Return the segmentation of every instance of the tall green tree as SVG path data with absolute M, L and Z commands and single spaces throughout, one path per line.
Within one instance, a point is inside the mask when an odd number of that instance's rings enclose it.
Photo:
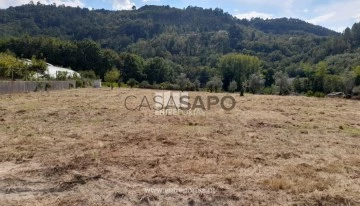
M 219 64 L 220 69 L 222 73 L 224 79 L 223 80 L 225 87 L 226 90 L 231 81 L 235 80 L 236 81 L 238 86 L 243 84 L 242 83 L 249 79 L 250 75 L 256 73 L 260 70 L 261 62 L 259 58 L 252 56 L 240 54 L 233 53 L 224 56 L 220 59 Z
M 120 71 L 118 69 L 114 68 L 110 70 L 105 73 L 104 80 L 109 83 L 111 84 L 111 88 L 113 91 L 114 85 L 119 79 L 120 77 Z

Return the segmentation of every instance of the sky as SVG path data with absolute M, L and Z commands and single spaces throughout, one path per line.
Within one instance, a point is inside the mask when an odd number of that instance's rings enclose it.
M 356 22 L 360 22 L 360 0 L 274 0 L 196 0 L 198 1 L 190 0 L 33 0 L 35 3 L 39 1 L 44 4 L 51 4 L 55 2 L 57 4 L 64 4 L 67 6 L 75 6 L 84 7 L 92 9 L 97 9 L 122 10 L 131 9 L 134 5 L 138 8 L 145 5 L 170 5 L 171 7 L 184 8 L 190 5 L 206 8 L 220 8 L 229 13 L 239 18 L 250 18 L 254 17 L 267 18 L 272 18 L 289 17 L 298 18 L 314 24 L 323 26 L 336 31 L 342 32 L 346 27 L 350 27 Z M 16 6 L 28 3 L 31 0 L 0 0 L 0 8 L 7 8 L 10 6 Z

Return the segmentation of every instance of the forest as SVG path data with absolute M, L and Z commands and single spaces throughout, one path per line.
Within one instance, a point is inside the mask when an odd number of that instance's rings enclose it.
M 224 90 L 229 91 L 275 94 L 273 93 L 287 94 L 293 92 L 319 96 L 333 92 L 342 92 L 352 94 L 360 92 L 360 22 L 340 33 L 296 19 L 287 18 L 273 19 L 238 19 L 220 9 L 206 9 L 190 6 L 184 9 L 172 8 L 168 6 L 146 6 L 127 11 L 90 10 L 86 8 L 74 8 L 61 5 L 45 5 L 30 3 L 26 5 L 0 10 L 0 79 L 12 79 L 9 68 L 14 66 L 9 61 L 18 63 L 19 59 L 41 60 L 88 74 L 92 77 L 97 76 L 103 79 L 118 70 L 119 74 L 115 81 L 146 88 L 196 90 L 207 88 L 212 91 Z M 27 79 L 32 69 L 25 72 L 16 72 L 17 78 Z M 24 71 L 25 67 L 15 67 Z

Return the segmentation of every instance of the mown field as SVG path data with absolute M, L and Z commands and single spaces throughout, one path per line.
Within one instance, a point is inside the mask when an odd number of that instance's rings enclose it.
M 214 107 L 204 115 L 190 116 L 156 116 L 153 111 L 146 109 L 139 111 L 129 111 L 125 108 L 124 101 L 127 96 L 132 95 L 141 98 L 145 95 L 151 100 L 155 91 L 135 89 L 105 89 L 86 89 L 37 93 L 5 95 L 0 95 L 0 205 L 269 205 L 360 205 L 360 102 L 341 99 L 322 99 L 302 97 L 260 96 L 247 95 L 241 98 L 238 94 L 233 94 L 238 105 L 231 111 L 225 111 L 218 107 Z M 191 97 L 199 95 L 205 99 L 211 93 L 201 93 L 191 92 Z M 221 97 L 227 94 L 214 94 Z

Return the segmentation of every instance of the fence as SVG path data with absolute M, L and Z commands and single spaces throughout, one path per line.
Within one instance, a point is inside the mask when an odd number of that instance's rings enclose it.
M 49 90 L 62 90 L 72 88 L 70 87 L 75 87 L 76 83 L 75 81 L 0 81 L 0 94 L 19 93 L 24 93 L 38 91 L 45 90 L 46 87 Z

